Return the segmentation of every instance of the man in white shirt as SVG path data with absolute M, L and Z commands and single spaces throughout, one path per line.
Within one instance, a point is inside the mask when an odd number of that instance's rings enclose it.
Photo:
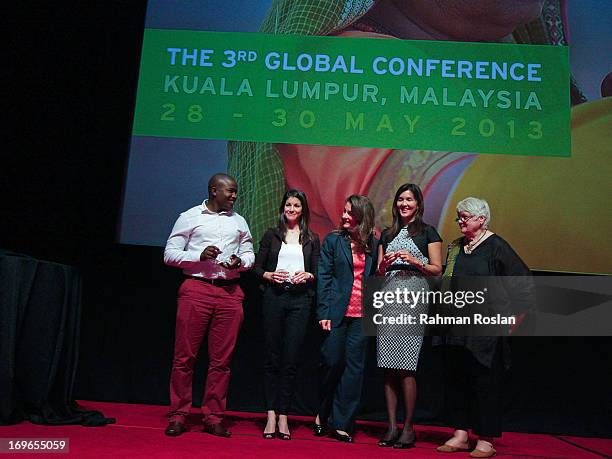
M 177 436 L 185 431 L 185 418 L 189 413 L 192 401 L 192 377 L 196 356 L 204 336 L 208 331 L 208 344 L 209 364 L 202 410 L 204 417 L 204 431 L 218 436 L 229 437 L 231 433 L 225 429 L 221 422 L 226 403 L 230 374 L 231 359 L 243 316 L 242 302 L 244 295 L 239 284 L 240 272 L 251 268 L 255 262 L 251 234 L 244 218 L 232 211 L 237 194 L 237 185 L 235 179 L 225 174 L 215 174 L 210 180 L 208 186 L 209 198 L 202 204 L 183 212 L 176 222 L 168 239 L 164 254 L 164 263 L 181 268 L 186 277 L 178 292 L 175 348 L 170 385 L 170 401 L 169 424 L 165 432 L 168 436 Z

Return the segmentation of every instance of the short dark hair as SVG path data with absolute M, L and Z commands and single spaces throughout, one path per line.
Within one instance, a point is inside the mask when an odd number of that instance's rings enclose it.
M 209 179 L 208 186 L 208 190 L 209 196 L 211 192 L 213 187 L 217 187 L 219 183 L 219 182 L 226 181 L 232 181 L 236 184 L 236 179 L 233 177 L 225 173 L 216 173 Z

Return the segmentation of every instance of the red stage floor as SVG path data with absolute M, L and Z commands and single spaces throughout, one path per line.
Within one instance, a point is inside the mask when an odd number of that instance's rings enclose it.
M 230 439 L 218 438 L 198 431 L 200 418 L 195 410 L 192 419 L 191 431 L 175 438 L 166 437 L 163 432 L 166 425 L 165 407 L 158 406 L 96 402 L 79 402 L 84 408 L 102 411 L 106 417 L 115 417 L 118 423 L 102 427 L 60 426 L 43 426 L 26 423 L 0 428 L 0 438 L 70 438 L 70 456 L 82 458 L 96 457 L 133 458 L 162 458 L 195 456 L 221 458 L 239 457 L 250 458 L 270 458 L 276 455 L 293 458 L 311 458 L 325 456 L 337 458 L 396 458 L 400 457 L 461 459 L 469 457 L 467 453 L 444 454 L 435 452 L 434 448 L 448 437 L 450 429 L 428 426 L 417 426 L 417 447 L 409 450 L 396 450 L 377 447 L 376 442 L 384 429 L 384 423 L 368 422 L 359 422 L 354 444 L 344 444 L 331 439 L 314 437 L 310 431 L 311 419 L 302 417 L 293 417 L 291 441 L 265 440 L 261 437 L 265 416 L 261 414 L 229 412 L 227 424 L 233 434 Z M 536 434 L 506 433 L 496 445 L 499 458 L 612 458 L 612 440 Z M 16 457 L 41 457 L 41 453 L 35 454 L 22 454 Z M 47 454 L 42 457 L 66 457 L 66 454 Z

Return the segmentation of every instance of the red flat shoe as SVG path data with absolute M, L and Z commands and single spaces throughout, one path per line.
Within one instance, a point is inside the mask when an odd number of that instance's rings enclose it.
M 444 453 L 448 453 L 465 452 L 469 451 L 469 445 L 465 447 L 457 447 L 445 444 L 442 445 L 436 448 L 436 451 Z
M 480 449 L 475 449 L 471 452 L 470 452 L 469 456 L 473 458 L 488 458 L 492 457 L 496 455 L 496 451 L 494 448 L 490 448 L 492 449 L 488 451 L 478 450 Z

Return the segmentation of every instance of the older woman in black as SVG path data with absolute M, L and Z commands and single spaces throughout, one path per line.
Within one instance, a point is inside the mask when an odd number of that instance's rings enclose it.
M 322 246 L 318 272 L 317 297 L 317 316 L 322 329 L 329 332 L 322 346 L 322 362 L 323 376 L 320 389 L 320 403 L 313 433 L 318 436 L 325 434 L 327 425 L 331 428 L 333 437 L 340 441 L 351 442 L 355 418 L 360 401 L 365 363 L 367 339 L 362 332 L 362 294 L 365 278 L 376 273 L 376 252 L 377 242 L 373 234 L 374 224 L 374 209 L 367 196 L 353 195 L 346 199 L 339 229 L 327 235 Z
M 267 230 L 263 236 L 255 262 L 254 272 L 266 282 L 263 300 L 265 347 L 264 380 L 267 423 L 262 437 L 272 440 L 277 434 L 276 427 L 278 421 L 278 437 L 285 440 L 291 439 L 287 418 L 294 392 L 294 382 L 297 369 L 297 357 L 302 344 L 311 310 L 312 300 L 315 294 L 314 283 L 319 258 L 320 244 L 318 235 L 310 230 L 308 202 L 304 193 L 294 189 L 286 192 L 280 205 L 278 226 Z
M 434 337 L 433 345 L 444 345 L 446 399 L 450 423 L 455 429 L 453 437 L 436 450 L 449 453 L 469 450 L 468 429 L 472 430 L 479 440 L 469 456 L 480 458 L 490 457 L 496 454 L 493 444 L 493 438 L 501 436 L 501 404 L 503 373 L 509 362 L 509 348 L 505 334 L 509 333 L 509 328 L 466 329 L 456 325 L 451 325 L 444 337 Z M 463 237 L 454 241 L 449 247 L 442 285 L 443 291 L 459 292 L 487 288 L 486 301 L 483 306 L 471 305 L 474 309 L 487 314 L 518 315 L 529 310 L 534 303 L 534 288 L 529 269 L 508 243 L 489 229 L 491 218 L 488 204 L 485 200 L 469 197 L 459 202 L 457 206 L 457 221 Z M 498 336 L 482 336 L 494 333 Z M 455 308 L 450 314 L 457 313 Z

